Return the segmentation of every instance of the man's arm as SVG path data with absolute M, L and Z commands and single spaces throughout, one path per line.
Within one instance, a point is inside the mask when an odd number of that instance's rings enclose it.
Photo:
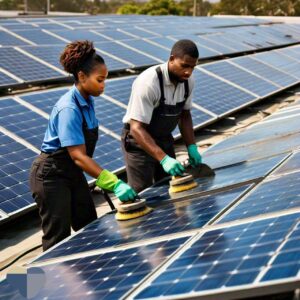
M 190 110 L 183 110 L 180 117 L 178 125 L 182 136 L 185 143 L 187 147 L 192 144 L 195 144 L 195 140 L 193 128 L 193 124 L 191 115 Z
M 133 137 L 138 144 L 142 147 L 142 149 L 154 158 L 159 161 L 161 161 L 166 155 L 166 153 L 156 144 L 154 140 L 148 132 L 147 133 L 146 126 L 148 126 L 144 123 L 131 119 L 130 124 L 130 132 Z

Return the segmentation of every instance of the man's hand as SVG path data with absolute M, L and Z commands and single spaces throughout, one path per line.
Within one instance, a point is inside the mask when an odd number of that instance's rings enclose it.
M 181 176 L 185 170 L 185 168 L 181 165 L 180 161 L 179 163 L 176 159 L 169 157 L 171 156 L 166 155 L 160 162 L 165 172 L 173 176 Z
M 200 164 L 202 163 L 202 158 L 198 150 L 198 147 L 194 144 L 192 144 L 188 146 L 187 151 L 188 149 L 189 161 L 190 165 L 195 168 L 196 167 Z

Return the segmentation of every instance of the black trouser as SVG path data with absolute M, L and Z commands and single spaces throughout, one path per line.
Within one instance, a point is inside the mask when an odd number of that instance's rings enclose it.
M 127 174 L 128 184 L 135 189 L 135 191 L 139 192 L 150 186 L 155 182 L 169 175 L 165 172 L 159 162 L 152 157 L 137 145 L 133 138 L 129 135 L 129 131 L 127 129 L 123 129 L 122 136 L 122 149 L 125 161 Z M 173 144 L 174 142 L 172 136 L 168 137 L 169 138 L 158 140 L 156 138 L 156 143 L 161 147 L 166 154 L 174 158 L 175 158 L 174 146 Z
M 36 202 L 38 207 L 40 216 L 42 220 L 42 227 L 43 233 L 42 242 L 44 251 L 65 238 L 71 234 L 71 227 L 76 231 L 80 229 L 97 218 L 96 211 L 86 178 L 81 170 L 71 161 L 65 158 L 60 159 L 49 157 L 43 153 L 33 161 L 30 177 L 30 182 L 32 195 Z

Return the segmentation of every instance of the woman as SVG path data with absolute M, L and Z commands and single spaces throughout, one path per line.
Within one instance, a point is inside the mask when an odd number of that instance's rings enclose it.
M 43 236 L 42 241 L 44 251 L 70 235 L 72 226 L 75 232 L 97 218 L 95 207 L 83 171 L 96 179 L 96 185 L 114 193 L 122 201 L 133 200 L 136 194 L 132 188 L 107 170 L 103 170 L 92 158 L 98 136 L 98 121 L 95 116 L 93 95 L 96 97 L 103 93 L 108 71 L 103 58 L 97 54 L 92 42 L 86 41 L 77 41 L 67 45 L 60 58 L 60 62 L 66 71 L 74 76 L 75 84 L 67 93 L 63 95 L 55 105 L 52 111 L 41 149 L 41 153 L 34 161 L 31 169 L 30 182 L 32 194 L 37 204 L 42 221 Z

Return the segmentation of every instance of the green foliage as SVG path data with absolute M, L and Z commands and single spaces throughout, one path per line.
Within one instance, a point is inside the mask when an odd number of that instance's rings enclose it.
M 136 3 L 132 2 L 130 3 L 124 4 L 123 6 L 119 7 L 118 11 L 117 9 L 117 14 L 137 14 L 139 9 L 139 7 Z

